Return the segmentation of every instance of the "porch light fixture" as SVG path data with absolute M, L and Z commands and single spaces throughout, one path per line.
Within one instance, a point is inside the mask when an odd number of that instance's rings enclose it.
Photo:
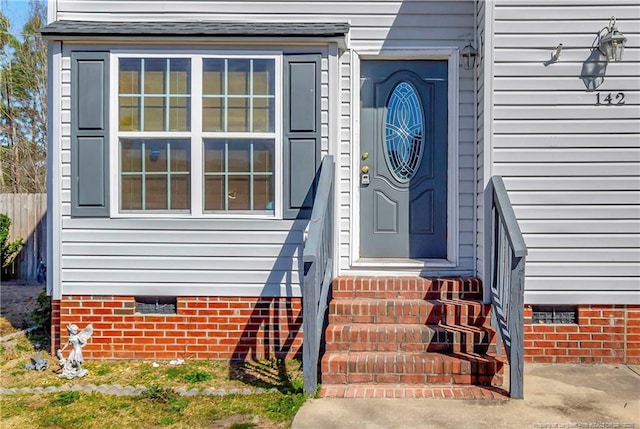
M 609 26 L 602 29 L 598 35 L 598 47 L 599 51 L 606 56 L 607 61 L 620 61 L 622 60 L 624 48 L 627 40 L 621 32 L 616 28 L 616 18 L 612 16 L 609 22 Z M 602 34 L 605 30 L 607 33 Z
M 466 70 L 471 70 L 474 68 L 476 59 L 478 53 L 476 48 L 475 48 L 470 40 L 468 40 L 467 45 L 462 49 L 461 54 L 463 68 Z

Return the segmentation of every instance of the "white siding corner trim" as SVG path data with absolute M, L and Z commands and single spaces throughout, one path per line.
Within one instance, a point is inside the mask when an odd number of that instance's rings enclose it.
M 61 216 L 61 159 L 62 155 L 61 138 L 61 83 L 62 61 L 62 47 L 60 42 L 48 42 L 48 83 L 47 87 L 48 97 L 48 108 L 47 121 L 49 125 L 47 140 L 48 149 L 47 164 L 47 182 L 48 186 L 47 199 L 47 253 L 46 257 L 47 271 L 47 293 L 54 299 L 61 299 L 61 231 L 62 227 Z

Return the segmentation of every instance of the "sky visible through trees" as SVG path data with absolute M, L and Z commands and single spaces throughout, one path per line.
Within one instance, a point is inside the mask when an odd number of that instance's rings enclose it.
M 0 0 L 0 12 L 8 18 L 11 25 L 11 32 L 18 36 L 29 16 L 29 0 Z M 42 2 L 46 5 L 46 0 Z
M 46 44 L 40 36 L 39 31 L 46 22 L 46 3 L 36 1 L 0 0 L 0 25 L 0 193 L 39 193 L 46 192 Z

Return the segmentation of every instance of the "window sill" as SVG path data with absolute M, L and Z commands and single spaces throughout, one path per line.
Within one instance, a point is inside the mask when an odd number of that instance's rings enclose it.
M 273 214 L 262 214 L 232 213 L 227 214 L 219 213 L 204 213 L 196 215 L 189 213 L 112 213 L 110 218 L 117 219 L 182 219 L 231 219 L 242 220 L 246 219 L 267 220 L 282 220 L 282 217 L 278 217 Z

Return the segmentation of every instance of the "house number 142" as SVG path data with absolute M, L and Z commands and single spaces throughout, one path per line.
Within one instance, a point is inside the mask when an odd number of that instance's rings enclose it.
M 622 91 L 615 94 L 611 93 L 603 94 L 605 93 L 596 93 L 596 99 L 597 97 L 596 105 L 625 105 L 625 95 Z

